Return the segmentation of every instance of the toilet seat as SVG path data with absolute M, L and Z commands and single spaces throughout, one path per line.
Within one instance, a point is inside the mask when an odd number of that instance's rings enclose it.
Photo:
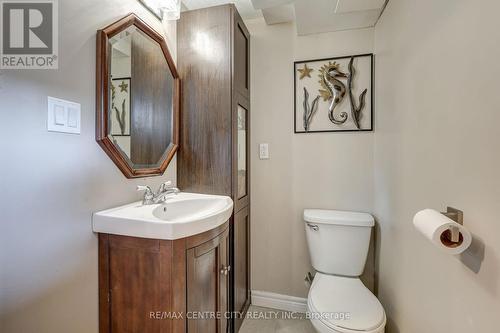
M 313 281 L 308 298 L 308 310 L 311 321 L 315 327 L 320 332 L 338 332 L 347 333 L 356 332 L 375 333 L 384 332 L 384 328 L 386 323 L 386 317 L 383 308 L 378 300 L 364 285 L 358 277 L 346 277 L 317 273 Z

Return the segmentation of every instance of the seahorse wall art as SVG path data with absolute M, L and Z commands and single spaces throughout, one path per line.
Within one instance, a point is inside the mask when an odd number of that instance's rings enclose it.
M 350 56 L 304 61 L 298 61 L 294 63 L 295 78 L 294 111 L 294 132 L 298 133 L 350 131 L 373 131 L 373 110 L 371 96 L 373 81 L 373 54 L 363 54 Z
M 340 113 L 340 119 L 336 118 L 334 113 L 335 109 L 342 101 L 346 93 L 346 88 L 344 84 L 339 78 L 347 78 L 346 74 L 340 71 L 339 66 L 336 62 L 330 62 L 321 67 L 319 75 L 320 79 L 319 83 L 325 90 L 318 90 L 325 101 L 332 99 L 329 108 L 328 116 L 331 122 L 337 125 L 342 125 L 348 120 L 348 115 L 345 111 Z
M 357 107 L 353 92 L 353 83 L 355 74 L 354 61 L 354 57 L 351 57 L 348 67 L 349 72 L 348 76 L 339 69 L 340 65 L 335 62 L 330 62 L 321 67 L 319 76 L 320 80 L 319 82 L 324 89 L 318 90 L 325 101 L 331 100 L 329 107 L 328 115 L 331 122 L 337 125 L 343 125 L 347 120 L 349 115 L 345 112 L 341 112 L 339 115 L 340 119 L 337 119 L 334 112 L 337 106 L 341 104 L 346 93 L 346 88 L 344 84 L 341 80 L 347 78 L 347 90 L 349 95 L 351 114 L 354 123 L 357 129 L 361 129 L 360 122 L 365 104 L 365 97 L 367 92 L 366 88 L 359 97 L 359 104 Z

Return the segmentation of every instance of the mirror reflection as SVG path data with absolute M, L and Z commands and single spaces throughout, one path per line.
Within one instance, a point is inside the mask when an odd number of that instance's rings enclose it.
M 173 117 L 174 79 L 159 43 L 133 25 L 109 39 L 110 56 L 109 60 L 110 72 L 109 86 L 108 125 L 109 131 L 108 136 L 121 153 L 132 168 L 145 168 L 158 167 L 166 158 L 173 144 Z
M 238 160 L 237 167 L 238 165 L 238 180 L 237 184 L 238 194 L 238 200 L 247 195 L 247 154 L 246 150 L 247 142 L 247 110 L 242 107 L 243 106 L 238 105 L 238 134 L 237 138 Z

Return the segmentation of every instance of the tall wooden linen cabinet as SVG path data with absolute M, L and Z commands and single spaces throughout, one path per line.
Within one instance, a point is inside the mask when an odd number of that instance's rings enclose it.
M 182 85 L 181 119 L 180 132 L 180 146 L 177 156 L 177 171 L 178 185 L 181 191 L 226 195 L 234 200 L 234 213 L 230 220 L 230 260 L 229 307 L 231 311 L 245 313 L 250 303 L 250 171 L 249 141 L 250 129 L 250 35 L 234 5 L 225 5 L 183 12 L 177 26 L 178 37 L 177 62 Z M 243 319 L 229 319 L 229 332 L 238 332 Z

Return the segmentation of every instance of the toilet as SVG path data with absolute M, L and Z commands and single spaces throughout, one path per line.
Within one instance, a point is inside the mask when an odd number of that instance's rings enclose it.
M 316 271 L 308 296 L 307 303 L 308 317 L 318 333 L 383 333 L 386 325 L 386 316 L 383 308 L 379 301 L 364 285 L 359 278 L 363 271 L 367 257 L 374 220 L 370 214 L 344 211 L 312 209 L 305 209 L 303 218 L 305 223 L 306 235 L 312 265 Z

